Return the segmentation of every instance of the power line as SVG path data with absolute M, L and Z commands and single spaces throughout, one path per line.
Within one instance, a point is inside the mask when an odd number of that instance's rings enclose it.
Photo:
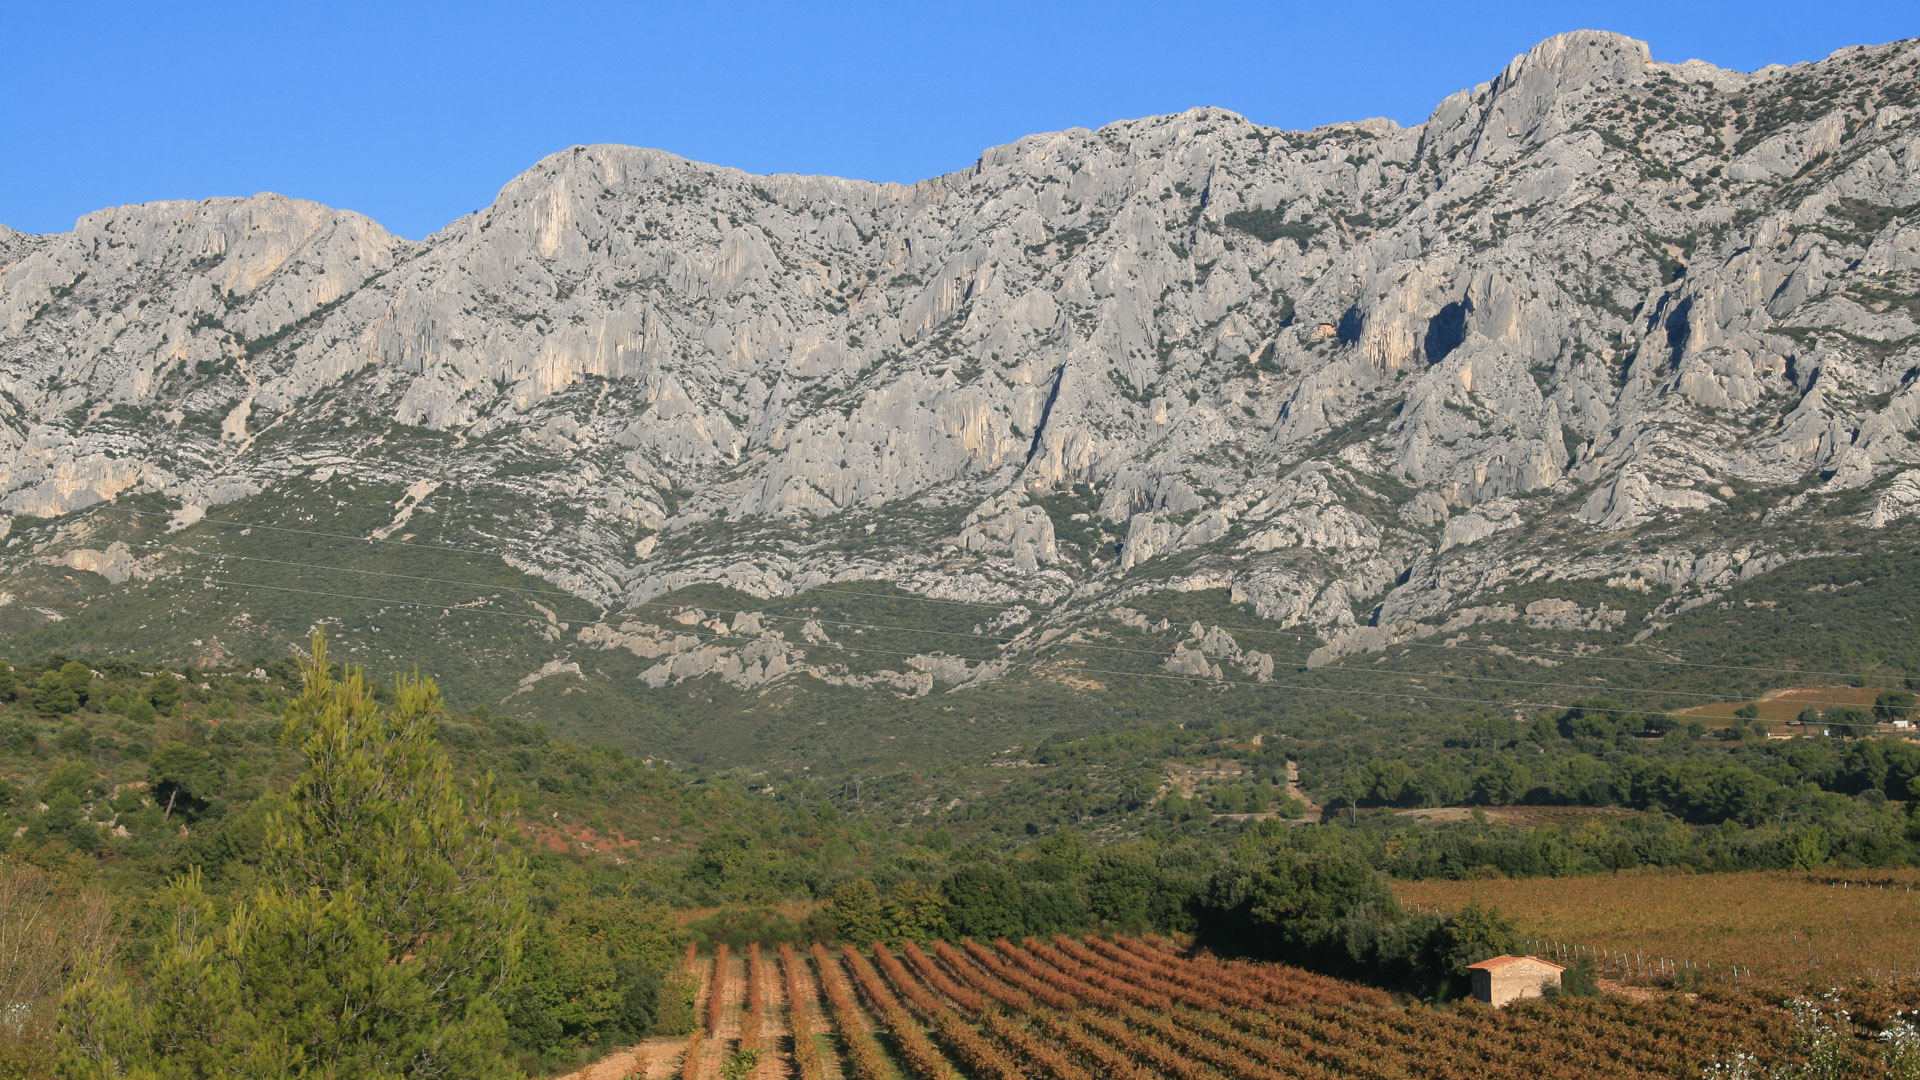
M 1747 665 L 1737 665 L 1654 658 L 1608 656 L 1532 647 L 1517 649 L 1491 646 L 1447 645 L 1405 640 L 1382 644 L 1379 652 L 1397 646 L 1459 652 L 1480 652 L 1518 659 L 1533 657 L 1555 657 L 1611 663 L 1635 664 L 1801 676 L 1822 676 L 1853 679 L 1911 679 L 1901 674 L 1870 676 L 1863 673 Z M 460 552 L 502 559 L 498 552 L 453 545 L 388 540 L 315 530 L 203 517 L 197 522 L 234 528 L 255 529 L 373 544 Z M 896 594 L 871 594 L 821 586 L 796 591 L 792 598 L 811 592 L 889 600 L 970 606 L 1003 610 L 1010 605 L 923 596 L 904 592 Z M 1218 628 L 1233 633 L 1258 634 L 1329 643 L 1322 635 L 1272 628 L 1222 626 Z M 171 518 L 172 514 L 119 507 L 101 507 L 102 511 Z M 545 594 L 591 602 L 561 590 L 548 590 Z M 543 591 L 505 586 L 478 586 L 533 593 Z M 1358 671 L 1369 670 L 1341 666 L 1333 669 Z M 1500 680 L 1530 685 L 1530 680 Z M 1618 692 L 1654 692 L 1614 688 Z M 1695 696 L 1699 694 L 1674 691 L 1676 695 Z M 1726 700 L 1743 700 L 1723 695 L 1713 695 Z M 635 602 L 633 606 L 649 606 L 649 602 Z M 233 555 L 220 557 L 249 558 L 253 557 Z M 1491 681 L 1494 676 L 1476 676 Z M 1111 651 L 1120 651 L 1115 647 L 1105 647 Z M 1901 687 L 1878 687 L 1882 689 L 1897 689 Z
M 404 574 L 360 568 L 199 551 L 195 549 L 186 549 L 205 558 L 220 560 L 230 559 L 309 569 L 351 573 L 404 580 L 465 586 L 480 589 L 518 592 L 584 602 L 583 598 L 557 590 L 532 589 L 470 581 Z M 989 635 L 827 619 L 816 616 L 782 615 L 741 608 L 734 609 L 714 608 L 712 614 L 746 615 L 764 619 L 855 628 L 962 638 L 973 641 L 990 641 Z M 634 602 L 630 607 L 639 607 L 687 610 L 695 605 L 650 601 Z M 1147 650 L 1115 650 L 1157 655 Z
M 196 521 L 187 523 L 183 528 L 202 523 L 249 530 L 253 529 L 352 541 L 359 543 L 460 552 L 500 559 L 500 554 L 494 551 L 450 545 L 403 541 L 280 526 L 202 517 Z M 171 519 L 174 515 L 170 513 L 109 506 L 101 507 L 102 511 Z
M 1255 689 L 1281 689 L 1396 700 L 1420 700 L 1487 705 L 1505 709 L 1532 708 L 1568 708 L 1560 702 L 1478 698 L 1434 693 L 1425 689 L 1404 691 L 1372 691 L 1289 683 L 1218 678 L 1208 680 L 1207 685 L 1243 686 Z M 437 603 L 269 585 L 203 577 L 204 583 L 217 587 L 242 588 L 378 603 L 385 605 L 489 615 L 542 623 L 555 621 L 546 616 L 503 611 L 498 609 L 455 603 Z M 1199 676 L 1094 668 L 1073 664 L 1073 671 L 1192 683 Z M 924 652 L 912 653 L 869 648 L 863 645 L 829 642 L 842 651 L 909 658 L 927 656 Z M 1004 675 L 1022 668 L 1044 676 L 1043 667 L 1064 663 L 1056 658 L 1039 658 L 1023 663 L 1006 665 Z M 728 640 L 732 636 L 681 629 L 673 632 L 708 640 Z M 958 658 L 986 666 L 996 663 L 996 658 L 963 657 Z M 581 623 L 617 629 L 612 623 L 595 620 Z M 806 643 L 802 648 L 819 648 L 818 643 Z
M 1504 708 L 1567 708 L 1563 703 L 1486 699 L 1441 695 L 1419 692 L 1370 691 L 1274 682 L 1262 682 L 1221 678 L 1209 680 L 1208 685 L 1244 686 L 1257 689 L 1277 689 L 1396 699 L 1420 699 L 1489 705 Z M 1120 669 L 1093 668 L 1075 664 L 1071 670 L 1079 672 L 1187 682 L 1194 682 L 1199 676 L 1128 671 Z M 1060 661 L 1036 661 L 1030 665 L 1036 669 L 1045 663 L 1060 663 Z
M 1474 682 L 1489 682 L 1531 687 L 1566 689 L 1582 692 L 1582 696 L 1609 694 L 1634 694 L 1658 697 L 1678 697 L 1702 699 L 1709 704 L 1741 704 L 1756 700 L 1750 697 L 1691 691 L 1561 682 L 1439 671 L 1424 671 L 1387 668 L 1342 667 L 1307 668 L 1313 672 L 1337 671 L 1358 674 L 1387 674 L 1413 678 L 1430 678 Z M 1857 703 L 1834 700 L 1796 697 L 1792 699 L 1795 703 L 1856 707 Z M 1069 642 L 1065 647 L 1099 649 L 1103 647 Z M 1143 650 L 1109 649 L 1113 651 L 1143 653 L 1156 656 L 1164 655 Z
M 491 608 L 377 597 L 201 577 L 203 583 L 216 587 L 256 589 L 461 613 L 492 615 L 542 623 L 550 621 L 546 616 L 509 612 Z M 1504 708 L 1530 707 L 1541 708 L 1563 708 L 1567 706 L 1553 702 L 1512 701 L 1439 695 L 1426 692 L 1384 692 L 1241 680 L 1217 679 L 1210 684 L 1331 693 L 1343 695 L 1416 700 L 1424 699 L 1488 705 Z M 1098 669 L 1075 665 L 1073 670 L 1157 679 L 1193 682 L 1196 676 L 1132 672 L 1115 669 Z M 907 657 L 920 657 L 928 654 L 869 649 L 864 646 L 831 642 L 845 651 Z M 1023 667 L 1030 670 L 1063 662 L 1049 657 L 1008 666 L 1007 672 Z M 732 636 L 685 631 L 690 636 L 719 640 Z M 619 628 L 603 621 L 587 621 L 580 624 Z M 994 664 L 996 660 L 958 657 L 985 665 Z M 802 647 L 817 648 L 818 644 L 808 643 Z
M 543 615 L 515 612 L 463 603 L 433 602 L 305 589 L 207 577 L 193 579 L 215 587 L 252 589 L 368 602 L 384 605 L 496 616 L 536 623 L 567 623 L 580 626 L 599 626 L 619 631 L 620 626 L 603 620 L 563 620 Z M 809 642 L 803 648 L 831 647 L 846 651 L 912 658 L 931 655 L 926 652 L 902 652 L 868 648 L 868 646 L 828 640 L 825 646 Z M 670 631 L 707 640 L 731 640 L 734 636 L 683 628 Z M 957 658 L 981 664 L 995 664 L 999 658 L 979 658 L 954 654 Z
M 1244 680 L 1217 679 L 1212 681 L 1211 685 L 1236 685 L 1254 688 L 1272 688 L 1390 698 L 1425 699 L 1487 704 L 1505 707 L 1566 708 L 1570 706 L 1556 703 L 1520 701 L 1503 701 L 1434 695 L 1422 693 L 1351 690 L 1326 687 L 1255 682 Z M 1073 671 L 1143 678 L 1192 681 L 1199 676 L 1136 672 L 1117 669 L 1103 669 L 1074 665 Z M 1735 716 L 1708 716 L 1707 719 L 1747 719 Z M 1847 724 L 1828 725 L 1824 726 L 1878 727 L 1874 725 Z
M 502 554 L 497 551 L 453 545 L 424 543 L 415 541 L 400 541 L 259 523 L 203 517 L 182 527 L 204 524 L 249 530 L 253 529 L 373 544 L 474 554 L 504 561 Z M 827 593 L 876 599 L 913 601 L 998 609 L 1024 604 L 1020 601 L 999 603 L 959 600 L 913 594 L 903 591 L 893 594 L 877 594 L 835 589 L 828 586 L 815 586 L 794 592 L 794 597 L 807 593 Z M 171 513 L 138 510 L 124 507 L 100 506 L 99 511 L 155 517 L 173 518 Z M 573 594 L 555 591 L 555 594 L 581 599 Z
M 1691 661 L 1635 657 L 1618 657 L 1545 649 L 1531 646 L 1513 649 L 1489 646 L 1449 645 L 1403 640 L 1383 643 L 1378 651 L 1383 653 L 1388 649 L 1401 646 L 1452 651 L 1477 651 L 1522 658 L 1530 656 L 1557 657 L 1615 663 L 1641 664 L 1807 676 L 1823 676 L 1854 679 L 1907 679 L 1913 677 L 1903 674 L 1870 675 L 1860 672 L 1846 672 L 1750 665 L 1733 665 Z M 1316 635 L 1281 630 L 1221 626 L 1223 630 L 1256 634 L 1268 634 L 1299 637 L 1325 641 Z
M 1342 665 L 1311 670 L 1397 675 L 1414 678 L 1436 678 L 1562 689 L 1698 699 L 1716 703 L 1741 703 L 1752 699 L 1742 696 L 1636 687 L 1607 686 L 1440 671 L 1411 671 L 1388 668 L 1361 668 Z M 527 588 L 341 566 L 218 553 L 185 549 L 211 559 L 229 559 L 290 567 L 360 574 L 387 578 L 517 592 L 575 600 L 582 598 L 557 590 Z M 970 633 L 828 619 L 815 616 L 780 615 L 745 609 L 715 609 L 714 614 L 746 615 L 773 620 L 871 630 L 987 641 L 985 636 Z M 1069 641 L 1064 647 L 1153 657 L 1164 662 L 1169 656 L 1161 651 Z M 686 610 L 688 605 L 658 602 L 638 602 L 632 606 Z M 1823 699 L 1801 698 L 1796 700 L 1809 704 L 1844 706 L 1852 703 Z M 1015 642 L 1000 641 L 1002 649 Z
M 1490 699 L 1438 694 L 1427 691 L 1371 691 L 1299 684 L 1211 678 L 1206 685 L 1243 686 L 1253 689 L 1278 689 L 1397 700 L 1422 700 L 1485 705 L 1506 709 L 1570 707 L 1560 702 Z M 547 616 L 510 612 L 494 608 L 368 596 L 202 577 L 203 583 L 216 587 L 245 588 L 454 612 L 491 615 L 541 623 L 558 621 Z M 1074 663 L 1073 670 L 1077 672 L 1193 683 L 1199 676 L 1094 668 Z M 828 642 L 841 651 L 911 658 L 927 656 L 924 652 L 909 653 L 869 648 L 863 645 Z M 1038 659 L 1005 667 L 1004 675 L 1023 667 L 1036 675 L 1044 665 L 1064 663 L 1056 658 Z M 726 640 L 732 636 L 684 630 L 673 631 L 708 640 Z M 986 666 L 996 663 L 995 658 L 956 657 Z M 619 629 L 608 621 L 594 620 L 579 623 Z M 1876 725 L 1842 724 L 1824 726 L 1872 727 Z M 806 643 L 802 648 L 819 648 L 819 643 Z M 1745 719 L 1731 716 L 1723 719 Z

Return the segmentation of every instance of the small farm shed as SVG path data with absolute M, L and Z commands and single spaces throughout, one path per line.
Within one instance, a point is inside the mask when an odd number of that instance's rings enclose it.
M 1502 955 L 1469 966 L 1473 983 L 1472 993 L 1475 998 L 1495 1006 L 1502 1006 L 1517 999 L 1542 996 L 1547 987 L 1559 985 L 1564 967 L 1533 956 Z

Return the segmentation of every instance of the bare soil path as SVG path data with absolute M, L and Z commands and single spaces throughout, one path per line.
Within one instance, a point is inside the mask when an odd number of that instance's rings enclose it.
M 1311 797 L 1299 783 L 1299 768 L 1296 761 L 1288 759 L 1286 763 L 1286 786 L 1289 795 L 1298 800 L 1305 806 L 1305 813 L 1302 820 L 1308 822 L 1319 822 L 1324 814 L 1322 808 L 1315 804 Z
M 555 1080 L 628 1080 L 631 1076 L 644 1080 L 672 1080 L 679 1075 L 679 1064 L 689 1042 L 686 1036 L 650 1038 L 635 1046 L 616 1049 L 594 1064 L 560 1077 Z M 693 1008 L 695 1017 L 704 1019 L 706 1002 L 714 987 L 711 960 L 703 960 L 696 970 L 700 971 L 702 983 Z M 704 1042 L 702 1058 L 712 1061 L 711 1074 L 717 1078 L 724 1053 L 716 1050 L 713 1039 Z M 741 987 L 741 978 L 736 975 L 727 981 L 734 987 Z M 700 1076 L 709 1075 L 704 1059 Z M 738 1021 L 736 1009 L 733 1032 L 737 1035 Z
M 624 1080 L 636 1076 L 649 1080 L 670 1080 L 687 1042 L 684 1036 L 647 1039 L 636 1046 L 618 1049 L 594 1064 L 557 1080 Z

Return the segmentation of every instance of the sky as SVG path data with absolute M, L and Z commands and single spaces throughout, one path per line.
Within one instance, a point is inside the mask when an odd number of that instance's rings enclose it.
M 1608 29 L 1649 41 L 1655 60 L 1701 59 L 1736 70 L 1815 60 L 1840 47 L 1920 36 L 1920 4 L 1901 2 L 1665 0 L 1659 3 L 1207 2 L 736 3 L 386 2 L 113 3 L 0 1 L 0 222 L 26 232 L 66 231 L 80 215 L 113 204 L 273 191 L 365 213 L 400 235 L 417 239 L 488 203 L 506 182 L 547 154 L 581 143 L 624 142 L 756 172 L 816 173 L 907 182 L 967 167 L 987 148 L 1028 134 L 1207 106 L 1227 107 L 1259 123 L 1293 129 L 1378 115 L 1416 124 L 1448 93 L 1491 79 L 1511 58 L 1552 34 L 1576 28 Z

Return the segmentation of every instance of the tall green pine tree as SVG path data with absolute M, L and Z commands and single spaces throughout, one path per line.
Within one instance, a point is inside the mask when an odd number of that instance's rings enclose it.
M 506 842 L 507 815 L 488 780 L 463 797 L 433 733 L 442 702 L 431 679 L 400 679 L 391 708 L 377 705 L 359 670 L 333 675 L 323 638 L 316 632 L 302 692 L 289 707 L 286 740 L 299 746 L 307 767 L 288 793 L 289 810 L 270 820 L 262 886 L 221 920 L 195 872 L 175 882 L 161 901 L 173 915 L 145 988 L 137 994 L 99 959 L 73 984 L 62 1009 L 64 1056 L 69 1076 L 139 1080 L 203 1080 L 232 1076 L 403 1080 L 511 1077 L 501 1003 L 512 985 L 527 920 L 525 868 Z

